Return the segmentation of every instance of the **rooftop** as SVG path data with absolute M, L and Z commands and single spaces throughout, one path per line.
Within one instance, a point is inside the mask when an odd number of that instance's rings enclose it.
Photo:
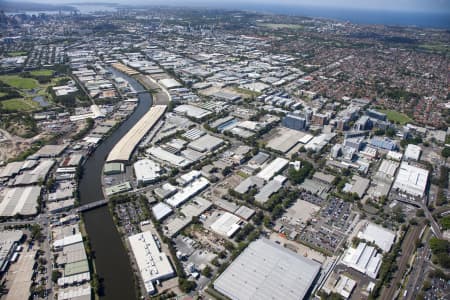
M 214 284 L 214 288 L 231 299 L 249 300 L 247 299 L 280 299 L 293 300 L 304 299 L 308 294 L 320 270 L 320 264 L 297 254 L 273 242 L 266 239 L 259 239 L 248 246 L 238 257 L 218 278 Z

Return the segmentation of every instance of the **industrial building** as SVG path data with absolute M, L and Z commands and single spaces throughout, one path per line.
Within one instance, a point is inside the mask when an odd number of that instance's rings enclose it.
M 394 242 L 395 238 L 395 233 L 389 230 L 369 222 L 364 225 L 364 226 L 358 234 L 357 233 L 358 238 L 363 239 L 368 242 L 372 242 L 376 244 L 383 252 L 388 252 L 391 248 Z
M 147 231 L 128 237 L 129 242 L 147 292 L 149 294 L 153 294 L 155 291 L 154 283 L 158 280 L 164 280 L 175 276 L 175 272 L 166 254 L 160 250 L 159 241 L 155 241 L 155 239 L 151 232 Z
M 166 111 L 167 105 L 156 105 L 151 108 L 128 132 L 115 146 L 111 151 L 107 158 L 107 162 L 119 161 L 120 162 L 128 162 L 133 152 L 137 145 L 142 139 L 149 131 L 156 124 Z
M 289 160 L 282 158 L 278 157 L 271 162 L 263 169 L 259 172 L 256 176 L 265 180 L 265 181 L 269 181 L 271 179 L 280 172 L 289 164 Z
M 212 114 L 212 112 L 208 110 L 203 109 L 196 106 L 191 105 L 187 104 L 183 104 L 176 107 L 174 110 L 175 113 L 199 120 L 200 120 Z
M 361 243 L 355 248 L 351 247 L 346 250 L 342 259 L 343 264 L 369 276 L 371 279 L 376 279 L 378 273 L 382 262 L 382 255 L 377 252 L 376 248 L 365 243 Z
M 136 178 L 136 181 L 138 185 L 143 184 L 147 184 L 153 182 L 159 178 L 161 174 L 161 169 L 160 165 L 152 160 L 148 159 L 142 159 L 133 164 L 135 174 Z
M 146 153 L 147 153 L 154 158 L 160 161 L 162 161 L 174 166 L 183 168 L 188 166 L 193 163 L 192 162 L 191 160 L 182 156 L 177 155 L 165 150 L 160 147 L 152 147 L 148 149 L 147 148 Z
M 305 145 L 305 149 L 317 152 L 322 150 L 336 135 L 335 133 L 324 133 L 313 138 Z
M 264 184 L 264 179 L 255 176 L 251 176 L 249 177 L 248 177 L 239 183 L 234 189 L 234 191 L 238 193 L 243 194 L 247 192 L 252 188 L 261 188 Z
M 420 157 L 422 151 L 420 146 L 412 144 L 408 144 L 405 151 L 404 156 L 403 158 L 406 160 L 411 160 L 418 161 Z
M 224 142 L 222 139 L 213 136 L 208 134 L 207 134 L 188 144 L 188 147 L 196 151 L 203 152 L 209 151 L 209 152 L 213 151 L 221 146 Z
M 165 203 L 163 202 L 161 202 L 152 207 L 152 212 L 156 220 L 159 221 L 163 219 L 167 216 L 171 214 L 173 211 L 171 207 Z
M 247 300 L 254 299 L 277 299 L 292 300 L 305 299 L 309 296 L 317 278 L 320 270 L 321 265 L 314 261 L 299 255 L 273 242 L 266 239 L 259 239 L 248 246 L 231 264 L 218 278 L 214 283 L 214 288 L 221 293 L 231 299 Z
M 399 169 L 395 182 L 392 188 L 412 196 L 423 197 L 427 186 L 428 178 L 429 171 L 412 165 L 410 165 L 406 162 L 402 162 Z
M 41 186 L 28 186 L 24 187 L 7 188 L 0 193 L 0 216 L 7 217 L 11 217 L 17 214 L 24 215 L 24 216 L 33 215 L 37 213 L 38 200 L 40 196 L 41 192 Z
M 211 229 L 218 234 L 221 235 L 228 237 L 232 237 L 240 228 L 242 223 L 242 220 L 238 217 L 228 212 L 226 212 L 218 218 L 212 225 L 211 223 Z
M 203 190 L 209 185 L 209 181 L 206 178 L 202 177 L 193 181 L 189 184 L 179 191 L 174 195 L 166 200 L 166 204 L 167 203 L 173 207 L 177 207 L 179 206 L 197 194 Z

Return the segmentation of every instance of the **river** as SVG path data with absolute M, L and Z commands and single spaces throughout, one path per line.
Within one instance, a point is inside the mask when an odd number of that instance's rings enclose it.
M 104 206 L 99 208 L 83 213 L 86 228 L 95 258 L 95 263 L 97 272 L 103 283 L 103 291 L 101 297 L 104 299 L 114 299 L 121 300 L 136 299 L 132 270 L 126 250 L 117 231 L 107 207 Z M 106 157 L 115 145 L 136 123 L 150 108 L 152 104 L 152 99 L 150 93 L 143 93 L 139 95 L 139 102 L 137 108 L 127 120 L 98 146 L 85 163 L 83 169 L 83 175 L 79 183 L 80 199 L 80 203 L 83 204 L 99 200 L 104 199 L 101 181 L 102 171 Z M 114 74 L 124 78 L 130 83 L 137 92 L 145 90 L 136 80 L 114 70 L 111 70 Z

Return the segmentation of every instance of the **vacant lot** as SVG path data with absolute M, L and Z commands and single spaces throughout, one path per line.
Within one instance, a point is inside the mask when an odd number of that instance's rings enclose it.
M 31 75 L 36 76 L 52 76 L 54 72 L 52 71 L 54 70 L 43 69 L 39 69 L 41 70 L 35 70 L 30 72 Z
M 34 79 L 30 78 L 25 78 L 21 77 L 18 75 L 3 75 L 1 76 L 0 77 L 0 81 L 1 81 L 13 87 L 20 89 L 31 89 L 35 88 L 39 86 L 38 82 Z
M 2 101 L 0 102 L 2 106 L 3 109 L 13 111 L 30 111 L 38 109 L 40 107 L 39 104 L 31 100 L 27 99 L 26 99 L 14 98 L 16 99 L 11 99 Z
M 378 110 L 381 112 L 386 114 L 389 121 L 396 122 L 396 123 L 405 124 L 412 121 L 413 120 L 406 115 L 402 113 L 392 110 Z

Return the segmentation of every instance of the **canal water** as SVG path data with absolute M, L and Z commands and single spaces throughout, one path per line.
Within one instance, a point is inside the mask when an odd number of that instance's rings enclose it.
M 95 263 L 98 274 L 103 283 L 103 288 L 102 299 L 108 299 L 121 300 L 136 299 L 132 270 L 126 250 L 117 231 L 107 206 L 105 206 L 83 213 L 86 229 L 91 243 L 91 247 L 95 257 Z M 101 179 L 102 171 L 106 157 L 115 145 L 136 123 L 150 108 L 152 104 L 152 99 L 150 93 L 139 94 L 139 102 L 137 108 L 126 121 L 99 145 L 97 149 L 93 152 L 84 165 L 82 178 L 79 183 L 80 199 L 80 203 L 84 204 L 105 198 L 101 187 Z M 132 78 L 114 70 L 111 70 L 114 74 L 124 78 L 130 83 L 137 92 L 146 90 L 136 81 Z

